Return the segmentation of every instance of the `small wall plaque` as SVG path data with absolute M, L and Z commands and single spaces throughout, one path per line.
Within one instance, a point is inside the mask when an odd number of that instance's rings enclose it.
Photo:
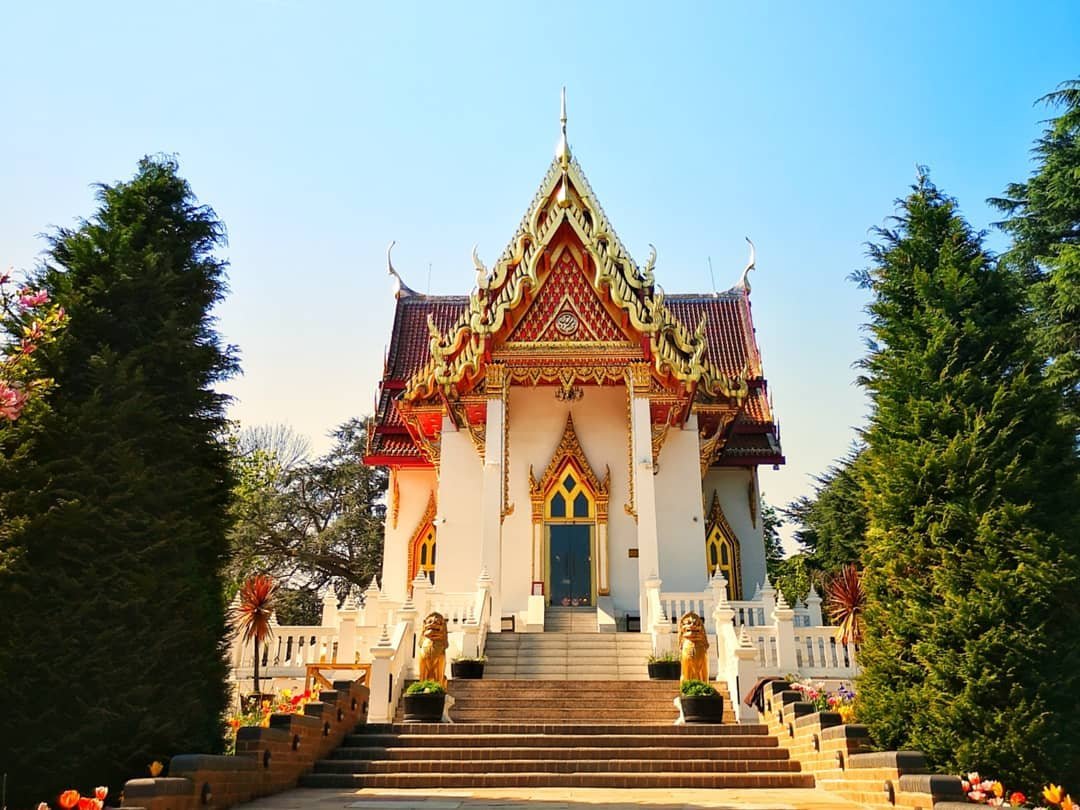
M 544 596 L 544 581 L 532 581 L 532 596 Z
M 638 548 L 630 548 L 628 551 L 628 558 L 638 558 L 639 554 L 638 553 Z

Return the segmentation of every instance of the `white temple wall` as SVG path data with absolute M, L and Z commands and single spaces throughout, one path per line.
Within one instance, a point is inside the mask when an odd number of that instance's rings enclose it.
M 395 527 L 391 512 L 393 508 L 393 484 L 387 494 L 388 512 L 385 523 L 384 560 L 380 585 L 391 598 L 403 600 L 406 596 L 408 580 L 408 546 L 428 506 L 430 496 L 437 485 L 434 469 L 405 469 L 397 471 L 398 499 L 398 515 Z
M 533 576 L 531 558 L 532 530 L 531 504 L 528 485 L 530 464 L 537 478 L 543 475 L 562 437 L 568 412 L 572 412 L 578 439 L 595 474 L 602 480 L 608 465 L 611 471 L 608 526 L 611 594 L 617 614 L 638 609 L 638 579 L 637 560 L 629 557 L 629 549 L 636 546 L 636 524 L 624 510 L 628 491 L 628 434 L 626 389 L 622 386 L 581 386 L 585 396 L 572 404 L 555 399 L 556 388 L 550 386 L 536 387 L 511 386 L 509 397 L 509 415 L 510 501 L 515 508 L 502 525 L 502 595 L 504 616 L 526 610 Z
M 480 530 L 480 507 L 482 499 L 482 466 L 479 455 L 467 431 L 457 430 L 449 419 L 444 417 L 441 439 L 439 488 L 436 523 L 436 589 L 443 593 L 475 591 L 481 565 Z
M 671 428 L 658 456 L 659 469 L 655 477 L 660 563 L 659 574 L 665 592 L 702 591 L 708 580 L 705 551 L 705 531 L 700 486 L 700 457 L 696 415 L 691 415 L 685 429 Z
M 743 599 L 751 599 L 756 586 L 764 581 L 766 570 L 759 492 L 755 468 L 732 467 L 709 470 L 703 483 L 703 500 L 707 507 L 711 504 L 714 490 L 718 495 L 721 507 L 729 524 L 739 539 L 743 595 Z M 752 518 L 750 509 L 751 484 L 756 504 L 757 521 Z

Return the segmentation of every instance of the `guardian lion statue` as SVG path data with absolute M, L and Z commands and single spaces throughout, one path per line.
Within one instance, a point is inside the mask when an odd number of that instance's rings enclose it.
M 679 626 L 679 638 L 681 669 L 681 681 L 697 680 L 708 682 L 709 676 L 708 650 L 709 645 L 702 617 L 691 611 L 682 616 Z
M 447 685 L 446 674 L 446 652 L 448 645 L 447 623 L 444 616 L 437 612 L 432 612 L 424 619 L 421 640 L 419 646 L 419 679 L 439 682 L 445 689 Z

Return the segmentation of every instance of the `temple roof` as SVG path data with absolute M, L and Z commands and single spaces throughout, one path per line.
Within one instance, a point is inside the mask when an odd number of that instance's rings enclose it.
M 744 410 L 737 422 L 724 454 L 725 458 L 736 459 L 760 458 L 771 464 L 782 457 L 765 383 L 761 375 L 761 358 L 755 340 L 748 295 L 742 289 L 716 294 L 674 294 L 667 296 L 666 303 L 671 312 L 688 329 L 705 315 L 709 360 L 727 373 L 735 375 L 748 366 L 751 370 L 751 385 Z M 445 332 L 463 315 L 468 303 L 468 296 L 436 296 L 410 294 L 397 297 L 394 320 L 367 453 L 370 463 L 427 463 L 410 436 L 395 403 L 409 380 L 431 360 L 427 320 L 430 315 L 439 330 Z
M 752 322 L 747 275 L 754 266 L 753 252 L 738 284 L 725 293 L 667 296 L 654 280 L 656 250 L 639 266 L 620 240 L 566 142 L 565 98 L 561 134 L 555 157 L 507 247 L 490 270 L 473 250 L 476 284 L 468 296 L 427 296 L 408 288 L 388 258 L 388 271 L 397 278 L 396 312 L 366 458 L 369 464 L 427 465 L 436 461 L 443 416 L 472 429 L 487 418 L 482 402 L 490 367 L 501 387 L 505 374 L 527 384 L 631 384 L 645 387 L 655 430 L 685 423 L 691 413 L 698 413 L 703 468 L 737 458 L 739 464 L 782 463 Z M 736 439 L 737 435 L 769 436 L 753 443 Z

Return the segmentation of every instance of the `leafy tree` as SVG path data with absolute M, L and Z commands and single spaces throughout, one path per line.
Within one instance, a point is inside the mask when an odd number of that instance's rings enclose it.
M 342 597 L 354 586 L 363 588 L 381 571 L 384 507 L 381 501 L 386 487 L 386 471 L 364 465 L 362 458 L 366 436 L 364 420 L 351 419 L 334 430 L 334 447 L 317 460 L 285 466 L 279 463 L 278 450 L 260 443 L 237 455 L 234 460 L 237 484 L 234 512 L 236 519 L 231 539 L 233 550 L 232 576 L 239 581 L 252 572 L 265 572 L 295 588 L 318 592 L 330 586 Z
M 1039 101 L 1059 110 L 1059 114 L 1050 121 L 1034 148 L 1037 168 L 1027 182 L 1009 184 L 1003 197 L 989 201 L 1008 216 L 1000 225 L 1015 240 L 1006 258 L 1021 269 L 1032 282 L 1031 292 L 1037 319 L 1039 348 L 1048 360 L 1046 376 L 1066 397 L 1068 419 L 1074 431 L 1080 432 L 1080 79 L 1064 83 Z
M 110 784 L 117 794 L 124 779 L 146 773 L 147 763 L 183 751 L 213 751 L 222 745 L 221 715 L 226 705 L 225 618 L 221 572 L 226 555 L 231 478 L 228 453 L 222 441 L 226 398 L 212 388 L 238 368 L 232 351 L 222 345 L 209 312 L 225 293 L 225 263 L 213 254 L 225 242 L 224 227 L 211 209 L 199 204 L 171 158 L 142 159 L 132 180 L 97 187 L 99 206 L 93 217 L 51 235 L 46 262 L 33 282 L 71 315 L 64 332 L 35 355 L 43 375 L 56 381 L 38 408 L 0 432 L 0 552 L 7 564 L 0 571 L 0 680 L 5 690 L 0 753 L 14 806 L 28 806 L 68 785 Z
M 838 574 L 847 565 L 859 562 L 865 541 L 866 527 L 866 502 L 861 480 L 864 465 L 860 447 L 853 447 L 846 456 L 815 478 L 814 493 L 810 496 L 803 496 L 790 503 L 783 514 L 797 526 L 794 536 L 806 555 L 806 566 L 816 574 L 831 576 Z
M 789 604 L 794 605 L 797 601 L 805 599 L 814 580 L 808 561 L 808 556 L 803 553 L 798 553 L 775 562 L 768 570 L 770 580 L 774 587 L 782 593 Z
M 1016 784 L 1080 779 L 1080 648 L 1075 641 L 1080 619 L 1080 532 L 1073 437 L 1058 419 L 1062 401 L 1042 378 L 1042 363 L 1032 344 L 1021 275 L 994 262 L 950 199 L 935 187 L 923 169 L 890 228 L 877 230 L 869 269 L 856 276 L 871 293 L 868 352 L 861 365 L 872 406 L 863 461 L 868 520 L 864 577 L 866 593 L 865 640 L 860 654 L 859 713 L 881 746 L 921 748 L 938 767 L 986 769 Z
M 779 528 L 783 522 L 774 506 L 766 501 L 763 494 L 761 506 L 761 515 L 767 568 L 782 560 L 785 556 L 779 533 Z

